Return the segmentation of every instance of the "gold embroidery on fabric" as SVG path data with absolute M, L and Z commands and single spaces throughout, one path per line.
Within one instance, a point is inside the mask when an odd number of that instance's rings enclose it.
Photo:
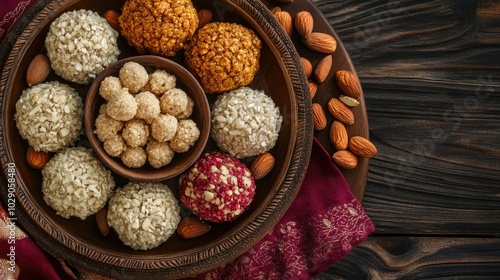
M 7 13 L 4 17 L 0 23 L 0 37 L 2 37 L 7 29 L 1 27 L 11 20 L 14 19 L 14 21 L 23 13 L 30 2 L 29 0 L 25 1 L 20 1 L 17 6 L 13 11 Z
M 8 260 L 1 258 L 0 259 L 0 279 L 9 280 L 14 280 L 18 279 L 20 273 L 20 269 L 17 265 L 13 267 L 11 265 Z M 14 272 L 13 273 L 12 268 L 14 268 Z

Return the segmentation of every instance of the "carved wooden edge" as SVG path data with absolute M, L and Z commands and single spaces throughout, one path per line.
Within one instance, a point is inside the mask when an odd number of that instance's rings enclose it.
M 191 275 L 194 269 L 199 272 L 210 270 L 220 265 L 222 260 L 235 258 L 247 250 L 263 237 L 284 214 L 296 196 L 306 172 L 309 161 L 313 138 L 312 115 L 308 88 L 298 55 L 292 42 L 265 6 L 260 1 L 236 0 L 224 0 L 237 6 L 250 14 L 253 20 L 261 26 L 282 57 L 288 75 L 291 79 L 297 102 L 297 136 L 289 169 L 281 186 L 268 205 L 250 224 L 236 232 L 234 236 L 212 246 L 209 250 L 170 260 L 146 259 L 142 257 L 131 258 L 125 262 L 121 257 L 107 255 L 77 241 L 62 235 L 52 224 L 38 214 L 23 191 L 18 189 L 17 198 L 22 207 L 18 209 L 20 222 L 30 235 L 48 251 L 74 264 L 96 272 L 109 271 L 109 276 L 129 277 L 134 278 L 138 276 L 149 278 L 154 276 L 171 277 L 182 277 Z M 12 69 L 16 58 L 21 51 L 31 31 L 40 22 L 68 0 L 42 0 L 30 7 L 22 17 L 26 20 L 15 23 L 14 32 L 9 32 L 4 42 L 0 56 L 5 63 L 0 80 L 0 102 L 4 107 L 4 91 L 9 75 L 7 70 Z M 6 167 L 11 158 L 4 144 L 3 117 L 0 126 L 0 160 L 4 171 L 0 183 L 5 184 Z M 1 194 L 5 201 L 6 193 L 3 187 Z

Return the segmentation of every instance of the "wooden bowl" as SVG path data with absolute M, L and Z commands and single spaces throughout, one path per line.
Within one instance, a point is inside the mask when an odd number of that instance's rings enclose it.
M 180 174 L 190 167 L 198 158 L 204 149 L 210 134 L 210 108 L 205 94 L 201 86 L 191 73 L 181 65 L 169 59 L 163 57 L 151 55 L 144 55 L 140 56 L 133 56 L 122 59 L 108 66 L 105 70 L 100 73 L 92 83 L 85 98 L 84 115 L 84 120 L 85 132 L 91 146 L 97 155 L 103 162 L 107 166 L 113 171 L 122 176 L 131 180 L 144 181 L 163 181 L 174 177 Z M 111 76 L 118 77 L 119 70 L 125 63 L 133 61 L 145 67 L 150 73 L 157 69 L 162 69 L 176 77 L 176 87 L 183 89 L 186 93 L 194 102 L 193 114 L 190 117 L 197 125 L 200 131 L 200 135 L 197 141 L 187 152 L 181 153 L 176 153 L 172 161 L 166 166 L 159 168 L 154 168 L 148 164 L 138 168 L 131 168 L 122 163 L 120 158 L 109 156 L 103 148 L 103 144 L 98 138 L 95 132 L 95 123 L 100 107 L 105 101 L 99 94 L 99 88 L 101 83 L 106 77 Z
M 26 87 L 25 74 L 29 63 L 38 53 L 45 53 L 44 40 L 51 22 L 64 12 L 83 8 L 95 11 L 102 15 L 108 9 L 119 11 L 125 0 L 40 0 L 25 13 L 25 19 L 12 28 L 10 32 L 20 32 L 0 50 L 6 55 L 0 60 L 3 65 L 0 82 L 1 119 L 0 140 L 0 160 L 4 171 L 1 194 L 6 206 L 8 198 L 7 180 L 16 182 L 16 204 L 14 215 L 29 235 L 51 253 L 76 266 L 105 275 L 117 278 L 152 279 L 157 278 L 168 279 L 184 277 L 206 271 L 227 263 L 246 251 L 269 232 L 284 214 L 298 193 L 308 165 L 312 145 L 313 133 L 311 105 L 306 77 L 301 66 L 299 56 L 290 38 L 282 29 L 269 10 L 260 1 L 246 0 L 193 0 L 195 7 L 211 9 L 214 21 L 236 22 L 253 29 L 262 41 L 260 68 L 250 87 L 265 91 L 279 107 L 283 118 L 283 124 L 275 147 L 270 151 L 276 158 L 275 168 L 264 178 L 258 181 L 256 194 L 250 208 L 234 221 L 212 225 L 211 231 L 201 237 L 185 240 L 175 234 L 157 248 L 145 251 L 136 251 L 123 244 L 114 231 L 106 236 L 100 234 L 94 216 L 83 220 L 76 218 L 64 219 L 44 202 L 41 190 L 42 176 L 40 170 L 31 169 L 24 160 L 29 143 L 21 138 L 14 122 L 15 104 Z M 119 37 L 120 59 L 139 55 L 123 37 Z M 178 176 L 164 181 L 178 197 Z M 90 87 L 69 83 L 85 98 Z M 118 188 L 130 180 L 113 171 Z M 210 138 L 204 150 L 217 149 L 215 144 Z M 63 81 L 53 71 L 46 79 Z M 170 59 L 182 65 L 183 61 L 181 54 Z M 83 137 L 77 144 L 90 146 L 87 138 Z M 209 103 L 213 102 L 216 96 L 208 96 Z M 244 163 L 249 165 L 253 158 L 247 158 Z

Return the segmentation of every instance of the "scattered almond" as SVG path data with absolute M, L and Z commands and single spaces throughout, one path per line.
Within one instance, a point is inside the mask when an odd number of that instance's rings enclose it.
M 313 103 L 312 106 L 313 119 L 314 129 L 318 131 L 323 129 L 326 128 L 327 122 L 326 116 L 324 111 L 322 107 L 319 103 Z
M 274 166 L 275 162 L 275 158 L 274 157 L 271 153 L 267 152 L 266 152 L 262 154 L 261 154 L 255 158 L 251 165 L 250 169 L 253 176 L 255 180 L 258 180 L 263 178 L 271 171 Z
M 108 23 L 112 28 L 119 32 L 121 32 L 121 27 L 120 27 L 118 19 L 120 15 L 117 11 L 113 10 L 108 10 L 103 13 L 103 17 Z
M 26 81 L 29 86 L 33 86 L 42 82 L 46 79 L 49 74 L 51 70 L 50 62 L 47 56 L 43 54 L 37 54 L 33 59 L 28 66 L 26 74 Z
M 194 216 L 190 216 L 190 217 L 183 218 L 180 222 L 177 227 L 177 232 L 181 238 L 188 239 L 195 238 L 203 235 L 207 233 L 211 228 L 211 226 Z
M 362 93 L 362 89 L 359 80 L 355 74 L 351 71 L 347 70 L 340 70 L 336 72 L 336 81 L 338 86 L 342 92 L 351 97 L 356 98 L 360 98 Z
M 316 94 L 318 86 L 314 81 L 308 80 L 308 83 L 310 94 L 311 99 L 313 99 Z
M 343 102 L 345 104 L 350 107 L 354 107 L 359 105 L 361 103 L 356 99 L 346 95 L 340 95 L 339 98 L 339 100 Z
M 307 59 L 303 57 L 301 57 L 300 60 L 307 77 L 308 78 L 310 77 L 312 73 L 313 67 L 310 61 Z
M 349 149 L 355 154 L 361 157 L 370 158 L 372 158 L 376 156 L 377 152 L 377 150 L 375 146 L 372 142 L 365 138 L 361 136 L 354 136 L 349 139 Z
M 314 23 L 312 15 L 307 11 L 301 11 L 296 14 L 294 21 L 295 25 L 295 26 L 298 32 L 303 38 L 307 38 L 312 32 Z
M 358 160 L 357 156 L 350 151 L 348 150 L 342 150 L 335 152 L 332 157 L 335 163 L 341 167 L 345 168 L 346 169 L 353 169 L 357 166 L 358 162 Z
M 30 146 L 29 146 L 27 151 L 26 158 L 28 166 L 35 169 L 43 169 L 44 167 L 50 159 L 50 154 L 46 152 L 42 151 L 36 151 Z
M 333 59 L 332 55 L 327 55 L 322 59 L 320 60 L 315 69 L 314 74 L 315 77 L 317 82 L 320 83 L 324 82 L 329 74 L 332 66 Z
M 275 7 L 270 8 L 270 10 L 273 15 L 277 12 L 281 11 L 281 8 L 279 6 L 275 6 Z
M 284 29 L 287 34 L 290 35 L 292 34 L 293 25 L 292 24 L 292 18 L 290 14 L 288 12 L 284 11 L 280 11 L 273 14 L 279 23 Z
M 354 115 L 350 108 L 348 107 L 338 99 L 336 98 L 331 98 L 329 102 L 328 103 L 328 109 L 331 114 L 337 119 L 343 123 L 346 124 L 350 125 L 354 123 Z
M 347 149 L 348 145 L 348 134 L 346 129 L 343 123 L 339 122 L 341 121 L 334 120 L 330 128 L 330 138 L 331 142 L 336 150 L 343 150 Z
M 104 235 L 102 236 L 106 236 L 108 235 L 110 231 L 110 227 L 107 220 L 107 216 L 108 208 L 105 206 L 99 210 L 96 214 L 96 221 L 99 231 Z
M 305 38 L 302 39 L 302 42 L 311 50 L 323 53 L 332 53 L 336 50 L 337 44 L 337 43 L 336 39 L 332 36 L 328 34 L 320 32 L 312 32 L 310 35 Z
M 197 11 L 199 22 L 198 26 L 201 27 L 210 22 L 211 22 L 212 18 L 212 12 L 209 10 L 205 8 L 203 8 Z

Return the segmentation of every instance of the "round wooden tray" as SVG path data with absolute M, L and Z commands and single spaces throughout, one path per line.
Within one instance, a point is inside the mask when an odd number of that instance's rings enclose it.
M 221 226 L 207 238 L 215 242 L 216 249 L 208 256 L 204 253 L 200 253 L 200 247 L 206 249 L 205 239 L 195 240 L 188 259 L 159 261 L 155 261 L 157 251 L 148 251 L 135 255 L 127 254 L 125 260 L 120 252 L 114 252 L 113 258 L 123 262 L 111 265 L 98 257 L 103 247 L 90 245 L 86 247 L 71 240 L 64 244 L 60 244 L 57 227 L 48 232 L 46 227 L 51 224 L 46 221 L 34 221 L 32 217 L 38 209 L 23 205 L 33 199 L 33 195 L 20 190 L 18 194 L 20 205 L 16 210 L 16 216 L 21 224 L 34 239 L 50 252 L 75 265 L 106 275 L 118 277 L 129 277 L 154 278 L 159 276 L 175 278 L 205 271 L 227 262 L 247 250 L 268 232 L 285 212 L 297 193 L 306 170 L 313 136 L 310 102 L 307 93 L 307 85 L 299 82 L 291 85 L 297 92 L 297 108 L 300 118 L 297 123 L 298 133 L 290 139 L 294 156 L 291 158 L 290 169 L 279 174 L 284 180 L 279 189 L 270 196 L 261 199 L 270 207 L 252 215 L 248 220 L 251 225 L 250 229 L 243 223 L 230 226 Z M 5 123 L 6 97 L 5 87 L 12 69 L 19 67 L 20 61 L 15 58 L 24 51 L 25 43 L 32 40 L 34 35 L 26 31 L 34 19 L 41 13 L 56 9 L 73 0 L 43 0 L 35 3 L 11 29 L 0 49 L 0 60 L 3 64 L 0 81 L 0 100 L 2 104 L 2 120 L 0 134 L 0 140 L 5 140 L 5 127 L 13 127 L 13 123 Z M 293 15 L 297 12 L 305 9 L 311 12 L 315 19 L 315 30 L 331 34 L 338 40 L 338 47 L 333 55 L 334 63 L 332 74 L 335 70 L 346 69 L 354 72 L 354 68 L 340 40 L 323 15 L 311 1 L 297 1 L 292 4 L 281 4 L 282 9 L 288 11 Z M 360 201 L 363 197 L 366 180 L 368 161 L 362 159 L 356 169 L 342 171 L 354 194 Z M 273 50 L 287 57 L 296 51 L 302 56 L 307 57 L 314 65 L 324 56 L 304 48 L 296 32 L 292 37 L 289 46 L 284 39 L 285 45 L 276 46 Z M 348 131 L 350 135 L 368 136 L 368 127 L 363 97 L 360 105 L 353 110 L 356 118 L 356 124 L 349 127 Z M 333 75 L 331 74 L 320 86 L 314 101 L 326 106 L 329 99 L 340 94 L 335 84 Z M 245 8 L 254 11 L 252 15 L 239 15 L 246 21 L 264 21 L 274 28 L 279 28 L 274 20 L 269 20 L 270 13 L 259 4 L 244 3 Z M 5 146 L 6 141 L 0 141 L 0 159 L 5 171 L 8 163 L 13 161 L 13 151 Z M 329 152 L 333 153 L 333 146 L 329 143 L 328 130 L 313 133 Z M 81 2 L 101 10 L 120 5 L 95 0 Z M 239 238 L 226 240 L 215 236 L 228 230 Z M 303 74 L 300 68 L 299 72 L 292 71 L 287 74 L 297 77 Z M 268 7 L 276 6 L 276 2 L 262 1 Z M 1 197 L 6 201 L 6 188 L 2 188 Z M 50 19 L 42 19 L 37 23 L 47 25 Z M 19 144 L 18 153 L 26 149 L 25 144 Z M 6 178 L 4 173 L 0 184 L 6 185 Z M 232 248 L 223 252 L 220 248 L 228 245 Z M 242 0 L 227 0 L 241 5 Z M 231 7 L 241 12 L 241 6 L 236 5 Z M 78 228 L 82 230 L 96 231 L 95 225 L 92 229 Z M 114 241 L 108 244 L 113 248 L 118 244 Z M 334 118 L 328 115 L 329 125 Z M 292 68 L 301 66 L 296 64 L 287 68 Z M 231 14 L 224 13 L 228 18 L 232 18 Z M 26 178 L 18 177 L 20 183 Z M 41 178 L 35 174 L 35 178 Z

